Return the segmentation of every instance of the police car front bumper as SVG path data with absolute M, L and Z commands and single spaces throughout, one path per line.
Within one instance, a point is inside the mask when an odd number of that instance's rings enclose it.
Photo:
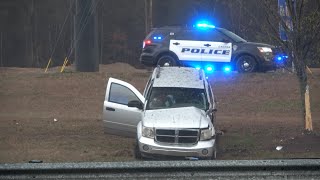
M 276 67 L 276 63 L 274 61 L 274 55 L 271 53 L 267 54 L 261 54 L 258 58 L 260 59 L 259 68 L 262 69 L 274 69 Z
M 140 151 L 142 156 L 148 158 L 155 158 L 164 156 L 183 157 L 192 157 L 204 159 L 211 158 L 213 155 L 215 148 L 215 139 L 213 139 L 205 141 L 198 141 L 198 143 L 193 145 L 165 145 L 159 144 L 153 139 L 140 136 L 142 137 L 138 140 L 139 146 Z

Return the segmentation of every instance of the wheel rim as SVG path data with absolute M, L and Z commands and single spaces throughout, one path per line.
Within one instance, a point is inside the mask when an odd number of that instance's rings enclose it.
M 251 60 L 249 60 L 245 59 L 241 61 L 241 65 L 240 65 L 242 70 L 245 72 L 249 72 L 253 70 L 254 66 Z
M 163 66 L 172 66 L 173 64 L 172 60 L 168 58 L 163 58 L 165 59 L 161 59 L 161 61 L 159 61 L 158 65 Z

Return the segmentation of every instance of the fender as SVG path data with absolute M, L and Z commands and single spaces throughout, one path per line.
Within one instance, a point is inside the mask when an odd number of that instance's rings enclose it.
M 139 140 L 141 138 L 142 134 L 142 121 L 140 121 L 137 126 L 137 139 Z
M 236 63 L 237 58 L 241 56 L 242 55 L 249 55 L 253 57 L 254 57 L 258 64 L 262 62 L 261 61 L 260 59 L 262 59 L 253 54 L 247 51 L 238 51 L 233 53 L 231 58 L 231 62 Z
M 154 62 L 155 61 L 154 63 L 156 64 L 159 58 L 163 55 L 168 54 L 172 56 L 177 60 L 179 60 L 178 56 L 174 52 L 169 50 L 170 49 L 164 49 L 160 51 L 156 54 L 154 60 L 155 58 Z

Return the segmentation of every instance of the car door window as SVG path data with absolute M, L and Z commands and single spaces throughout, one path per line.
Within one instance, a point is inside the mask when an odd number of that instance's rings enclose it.
M 111 85 L 109 97 L 109 102 L 111 102 L 124 105 L 128 105 L 128 101 L 129 102 L 133 100 L 137 100 L 140 101 L 138 97 L 129 89 L 126 87 L 119 84 L 113 83 Z
M 207 41 L 222 42 L 225 40 L 229 40 L 230 42 L 230 39 L 228 37 L 221 33 L 216 30 L 206 30 L 208 31 L 204 31 L 200 34 L 203 34 L 199 37 L 201 41 Z
M 198 41 L 199 39 L 198 40 L 198 35 L 195 31 L 191 30 L 184 30 L 178 33 L 177 34 L 175 38 L 178 40 L 191 40 Z

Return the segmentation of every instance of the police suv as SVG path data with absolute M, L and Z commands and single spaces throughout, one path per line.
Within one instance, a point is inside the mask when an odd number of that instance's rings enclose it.
M 251 42 L 247 41 L 235 34 L 225 29 L 206 24 L 198 24 L 192 27 L 175 27 L 169 26 L 153 29 L 147 36 L 143 42 L 143 49 L 140 58 L 141 63 L 145 65 L 175 66 L 178 65 L 192 66 L 198 69 L 202 68 L 208 71 L 218 70 L 229 71 L 233 69 L 243 72 L 264 71 L 275 68 L 274 46 L 266 44 Z

